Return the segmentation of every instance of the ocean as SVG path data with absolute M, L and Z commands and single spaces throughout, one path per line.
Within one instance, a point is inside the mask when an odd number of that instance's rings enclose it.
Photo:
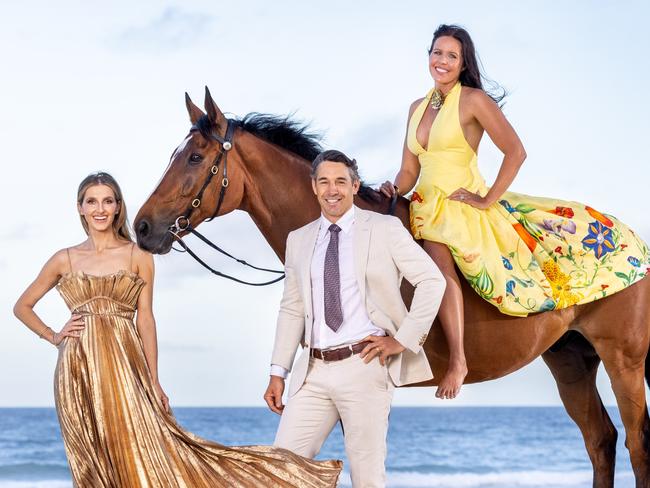
M 466 407 L 422 408 L 394 407 L 391 413 L 388 441 L 387 475 L 389 488 L 479 488 L 542 487 L 591 488 L 591 466 L 578 430 L 561 407 Z M 0 488 L 71 488 L 71 482 L 55 411 L 49 408 L 0 408 Z M 187 429 L 203 437 L 228 445 L 271 444 L 279 417 L 264 408 L 175 408 L 174 412 L 180 424 Z M 616 487 L 634 487 L 631 468 L 623 442 L 624 434 L 617 410 L 611 408 L 609 412 L 619 432 Z M 318 457 L 345 459 L 341 432 L 337 426 Z M 345 472 L 340 486 L 350 486 L 349 475 Z

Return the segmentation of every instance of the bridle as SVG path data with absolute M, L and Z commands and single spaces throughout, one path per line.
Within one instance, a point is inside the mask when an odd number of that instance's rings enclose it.
M 183 250 L 174 249 L 180 252 L 186 252 L 205 268 L 215 275 L 240 283 L 252 286 L 263 286 L 272 284 L 282 280 L 285 276 L 283 271 L 268 269 L 254 266 L 241 259 L 236 258 L 212 242 L 200 233 L 191 225 L 190 218 L 194 210 L 200 207 L 204 192 L 212 180 L 219 172 L 219 166 L 223 161 L 221 185 L 218 201 L 215 210 L 210 218 L 206 222 L 213 220 L 218 214 L 222 206 L 229 183 L 227 172 L 228 153 L 233 148 L 234 132 L 239 124 L 236 120 L 227 119 L 227 126 L 224 139 L 218 134 L 210 133 L 209 137 L 220 143 L 221 148 L 214 160 L 206 179 L 197 194 L 183 214 L 176 218 L 175 222 L 167 230 L 181 246 Z M 182 239 L 179 232 L 185 232 L 193 234 L 216 251 L 244 265 L 257 270 L 282 275 L 270 281 L 253 283 L 239 279 L 216 270 L 199 258 Z M 199 130 L 194 124 L 191 130 Z

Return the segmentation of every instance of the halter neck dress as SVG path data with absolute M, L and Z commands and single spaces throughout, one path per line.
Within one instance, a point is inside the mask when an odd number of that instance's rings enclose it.
M 461 273 L 478 294 L 505 314 L 519 316 L 591 302 L 626 288 L 650 273 L 650 252 L 648 246 L 628 227 L 611 215 L 599 212 L 591 207 L 578 202 L 536 197 L 510 192 L 504 193 L 500 200 L 484 211 L 462 202 L 447 200 L 448 195 L 460 188 L 485 196 L 488 188 L 477 167 L 477 155 L 465 139 L 459 119 L 459 104 L 462 88 L 458 82 L 448 94 L 432 125 L 426 149 L 417 141 L 416 132 L 433 93 L 433 88 L 412 114 L 407 131 L 407 147 L 418 157 L 421 167 L 419 182 L 411 197 L 410 215 L 411 230 L 415 238 L 447 244 Z
M 57 411 L 74 485 L 80 488 L 163 488 L 301 487 L 335 487 L 342 464 L 338 461 L 312 461 L 285 450 L 266 446 L 228 447 L 202 439 L 182 429 L 158 401 L 146 361 L 141 340 L 133 321 L 139 296 L 145 283 L 136 273 L 124 270 L 104 276 L 95 276 L 78 271 L 67 273 L 60 279 L 57 288 L 71 312 L 84 316 L 85 327 L 79 338 L 67 337 L 59 346 L 59 355 L 55 375 L 55 398 Z

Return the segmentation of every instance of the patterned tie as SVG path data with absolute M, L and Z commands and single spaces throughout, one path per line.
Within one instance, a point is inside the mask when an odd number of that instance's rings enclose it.
M 326 325 L 336 332 L 343 322 L 343 315 L 341 306 L 339 262 L 338 249 L 340 227 L 333 223 L 329 228 L 330 236 L 330 240 L 327 249 L 324 264 L 324 312 Z

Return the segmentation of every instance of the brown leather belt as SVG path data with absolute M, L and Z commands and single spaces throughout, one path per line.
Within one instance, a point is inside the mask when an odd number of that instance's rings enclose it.
M 327 362 L 342 360 L 351 357 L 352 355 L 360 353 L 367 345 L 372 343 L 369 341 L 365 341 L 334 349 L 327 349 L 325 350 L 313 348 L 310 349 L 310 357 L 323 360 Z

